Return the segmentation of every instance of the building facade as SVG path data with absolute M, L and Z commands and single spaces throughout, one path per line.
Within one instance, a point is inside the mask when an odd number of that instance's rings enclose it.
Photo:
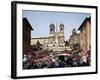
M 91 49 L 91 17 L 87 18 L 86 18 L 80 26 L 78 30 L 80 30 L 80 45 L 81 49 L 82 49 L 86 52 Z
M 28 18 L 23 18 L 23 52 L 25 53 L 28 47 L 29 49 L 31 45 L 31 31 L 33 30 L 30 24 L 27 19 Z
M 64 24 L 60 24 L 58 27 L 56 24 L 56 27 L 53 23 L 49 25 L 49 36 L 47 37 L 41 37 L 35 38 L 31 38 L 31 45 L 37 44 L 36 43 L 38 40 L 40 43 L 41 44 L 47 48 L 51 50 L 57 51 L 58 50 L 59 50 L 62 51 L 64 47 Z M 58 29 L 59 29 L 59 30 L 58 31 Z M 58 49 L 58 48 L 59 48 L 60 49 Z
M 55 26 L 54 24 L 50 24 L 49 29 L 50 27 L 49 40 L 49 44 L 52 46 L 56 44 L 60 45 L 58 46 L 63 46 L 64 44 L 64 24 L 60 24 L 59 27 L 59 32 L 58 29 L 57 25 Z
M 31 45 L 33 45 L 37 43 L 38 40 L 40 43 L 40 44 L 45 45 L 49 43 L 49 40 L 48 39 L 50 38 L 46 37 L 40 37 L 36 38 L 31 38 Z
M 76 32 L 76 29 L 73 29 L 72 32 L 72 34 L 69 39 L 69 45 L 71 46 L 76 44 L 80 44 L 80 34 Z

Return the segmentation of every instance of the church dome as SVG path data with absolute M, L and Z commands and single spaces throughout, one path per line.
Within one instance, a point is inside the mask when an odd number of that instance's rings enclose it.
M 75 33 L 76 35 L 76 31 L 75 27 L 72 31 L 73 36 Z

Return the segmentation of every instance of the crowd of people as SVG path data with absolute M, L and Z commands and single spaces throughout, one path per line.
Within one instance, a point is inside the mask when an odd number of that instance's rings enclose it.
M 23 58 L 23 69 L 32 69 L 47 68 L 54 68 L 69 67 L 74 67 L 85 66 L 89 66 L 91 62 L 90 59 L 90 51 L 87 51 L 86 55 L 85 53 L 84 55 L 84 51 L 80 49 L 81 50 L 74 50 L 70 51 L 66 50 L 61 52 L 49 51 L 46 50 L 42 51 L 34 51 L 30 49 L 30 50 L 27 51 L 27 53 L 24 53 Z

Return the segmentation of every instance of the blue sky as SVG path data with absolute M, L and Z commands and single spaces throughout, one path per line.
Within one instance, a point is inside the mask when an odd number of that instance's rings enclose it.
M 60 23 L 63 23 L 65 27 L 64 28 L 64 32 L 65 40 L 68 40 L 70 35 L 71 35 L 73 27 L 74 28 L 77 30 L 80 26 L 86 17 L 90 17 L 91 14 L 87 13 L 75 13 L 71 12 L 73 13 L 67 12 L 57 12 L 47 11 L 49 12 L 45 11 L 37 11 L 31 10 L 33 11 L 29 10 L 23 10 L 23 17 L 26 17 L 30 23 L 33 29 L 35 29 L 31 32 L 31 34 L 32 32 L 31 37 L 44 37 L 49 36 L 49 26 L 52 22 L 53 23 L 58 26 L 59 26 Z

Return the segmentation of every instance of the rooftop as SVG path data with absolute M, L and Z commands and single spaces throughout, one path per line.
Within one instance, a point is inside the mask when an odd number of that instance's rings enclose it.
M 85 19 L 78 29 L 79 31 L 87 21 L 91 22 L 91 17 L 87 18 L 85 18 Z

